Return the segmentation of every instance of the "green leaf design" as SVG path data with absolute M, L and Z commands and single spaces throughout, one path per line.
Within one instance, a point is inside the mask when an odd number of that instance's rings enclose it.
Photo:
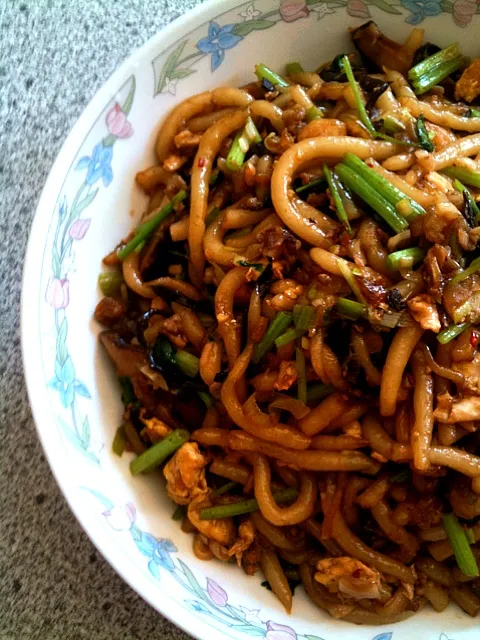
M 81 212 L 89 206 L 96 196 L 98 192 L 98 188 L 88 193 L 86 197 L 81 200 L 75 207 L 74 212 L 69 215 L 72 221 L 81 214 Z
M 82 437 L 83 442 L 84 444 L 87 449 L 90 443 L 90 433 L 91 433 L 88 416 L 85 416 L 82 427 Z
M 133 524 L 130 530 L 131 535 L 134 541 L 137 542 L 141 541 L 142 537 L 142 533 L 141 531 L 136 524 Z
M 387 13 L 399 15 L 402 13 L 397 9 L 384 0 L 368 0 L 367 3 L 368 5 L 372 5 L 386 12 Z
M 100 465 L 100 461 L 97 455 L 90 451 L 86 451 L 85 449 L 84 453 L 85 457 L 86 457 L 91 461 L 98 465 L 99 463 Z
M 178 561 L 180 566 L 190 585 L 195 593 L 203 600 L 205 600 L 205 595 L 204 591 L 201 587 L 194 575 L 187 565 L 179 559 Z
M 103 137 L 102 143 L 104 147 L 108 147 L 113 146 L 116 140 L 116 136 L 112 135 L 114 134 L 109 134 L 109 135 L 104 138 Z
M 66 339 L 68 331 L 68 326 L 67 319 L 65 316 L 62 322 L 61 322 L 57 336 L 56 345 L 56 357 L 61 366 L 64 364 L 68 356 L 68 351 L 66 345 Z
M 52 269 L 54 277 L 59 278 L 60 276 L 61 265 L 60 260 L 57 249 L 54 245 L 53 247 L 52 258 Z
M 324 640 L 324 639 L 319 637 L 315 635 L 305 635 L 306 640 Z
M 260 628 L 255 627 L 251 625 L 243 624 L 245 625 L 237 625 L 233 624 L 230 629 L 240 632 L 244 632 L 251 636 L 265 637 L 265 630 Z M 286 633 L 283 635 L 287 635 Z
M 188 41 L 189 40 L 184 40 L 177 46 L 167 58 L 162 68 L 162 70 L 158 79 L 156 82 L 156 87 L 157 93 L 160 93 L 163 89 L 166 83 L 166 77 L 172 78 L 171 73 L 174 71 L 180 57 Z
M 442 2 L 441 3 L 441 7 L 444 12 L 451 13 L 453 12 L 453 2 L 451 2 L 447 0 L 446 0 Z M 480 8 L 480 4 L 478 7 L 477 5 L 477 12 L 479 12 Z
M 272 21 L 258 19 L 260 20 L 254 20 L 242 23 L 236 24 L 231 32 L 238 36 L 244 37 L 249 34 L 253 31 L 267 29 L 275 25 L 276 23 Z
M 196 72 L 197 71 L 193 69 L 189 69 L 185 68 L 186 69 L 177 69 L 173 71 L 169 74 L 169 78 L 173 80 L 174 79 L 181 79 L 187 77 L 192 74 Z
M 136 88 L 136 79 L 134 75 L 132 75 L 132 84 L 129 92 L 125 100 L 125 101 L 121 107 L 121 110 L 127 115 L 128 115 L 131 109 L 133 102 L 135 92 Z

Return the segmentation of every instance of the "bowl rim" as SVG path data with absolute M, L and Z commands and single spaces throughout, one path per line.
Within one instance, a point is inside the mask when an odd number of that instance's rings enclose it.
M 219 15 L 222 10 L 227 11 L 246 3 L 235 0 L 207 0 L 201 4 L 190 9 L 162 28 L 126 58 L 93 95 L 68 133 L 50 169 L 36 207 L 29 232 L 23 267 L 20 306 L 20 332 L 22 361 L 28 399 L 38 437 L 55 480 L 76 520 L 95 547 L 116 573 L 150 606 L 178 628 L 198 639 L 225 640 L 225 632 L 206 622 L 192 613 L 188 615 L 184 607 L 170 596 L 163 603 L 153 596 L 154 591 L 149 586 L 148 580 L 129 570 L 130 564 L 135 565 L 132 560 L 125 561 L 125 554 L 116 550 L 115 545 L 105 545 L 91 528 L 75 498 L 75 492 L 63 472 L 62 465 L 47 442 L 48 416 L 42 406 L 44 392 L 38 383 L 38 373 L 35 365 L 42 361 L 40 349 L 39 330 L 35 315 L 31 311 L 31 299 L 37 301 L 42 293 L 39 289 L 38 254 L 45 249 L 37 246 L 36 237 L 42 237 L 48 211 L 57 199 L 67 175 L 64 168 L 70 166 L 85 137 L 85 131 L 90 128 L 103 107 L 116 93 L 123 80 L 134 74 L 142 60 L 151 58 L 148 53 L 162 54 L 185 34 Z

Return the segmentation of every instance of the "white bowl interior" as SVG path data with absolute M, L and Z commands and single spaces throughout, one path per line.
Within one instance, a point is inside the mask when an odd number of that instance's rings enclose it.
M 146 200 L 133 183 L 136 172 L 154 162 L 153 145 L 159 123 L 176 103 L 194 93 L 225 84 L 238 85 L 252 80 L 254 64 L 262 61 L 279 71 L 287 61 L 298 60 L 308 69 L 351 47 L 346 28 L 363 22 L 351 15 L 371 15 L 386 33 L 401 41 L 412 29 L 406 20 L 411 13 L 397 4 L 355 1 L 312 2 L 308 7 L 290 0 L 299 18 L 291 22 L 282 21 L 278 2 L 267 0 L 243 3 L 213 1 L 196 9 L 150 41 L 114 74 L 87 108 L 64 145 L 43 193 L 33 226 L 25 268 L 22 317 L 22 333 L 26 376 L 35 419 L 51 466 L 71 506 L 90 537 L 119 573 L 157 609 L 198 638 L 243 638 L 247 635 L 279 640 L 342 638 L 346 640 L 395 640 L 407 637 L 441 640 L 479 637 L 478 624 L 453 606 L 441 616 L 428 609 L 405 622 L 385 628 L 357 627 L 334 620 L 311 605 L 299 589 L 295 597 L 292 616 L 287 616 L 270 592 L 260 586 L 260 577 L 248 578 L 242 571 L 218 562 L 203 563 L 192 555 L 190 539 L 171 518 L 174 507 L 165 496 L 160 475 L 132 479 L 128 470 L 129 454 L 117 459 L 111 452 L 111 443 L 122 413 L 115 373 L 97 343 L 99 328 L 91 319 L 98 298 L 97 279 L 102 259 L 130 229 Z M 128 117 L 134 129 L 130 137 L 115 139 L 111 164 L 113 180 L 107 187 L 101 179 L 88 188 L 85 168 L 75 168 L 80 158 L 91 155 L 95 146 L 108 135 L 105 119 L 116 101 L 122 105 L 133 91 L 133 102 Z M 251 20 L 276 21 L 275 25 L 246 34 L 234 47 L 225 50 L 222 64 L 212 73 L 210 55 L 200 56 L 195 43 L 207 36 L 210 19 L 219 25 L 252 24 Z M 477 49 L 478 17 L 465 29 L 457 26 L 448 12 L 424 20 L 427 38 L 443 46 L 458 40 L 464 53 L 473 54 Z M 186 39 L 180 58 L 193 56 L 182 66 L 195 72 L 158 93 L 153 90 L 168 57 Z M 80 204 L 88 196 L 92 201 L 79 213 L 88 229 L 71 231 L 65 223 L 75 201 Z M 418 0 L 418 17 L 425 10 L 423 0 Z M 288 1 L 281 3 L 284 15 Z M 390 13 L 376 6 L 390 7 Z M 65 231 L 63 256 L 61 239 Z

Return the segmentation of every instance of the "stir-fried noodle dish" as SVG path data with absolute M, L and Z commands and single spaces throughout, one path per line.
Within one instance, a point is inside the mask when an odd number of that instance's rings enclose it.
M 124 415 L 113 444 L 114 453 L 135 452 L 130 468 L 133 475 L 162 469 L 168 496 L 177 505 L 173 516 L 192 537 L 193 551 L 199 559 L 231 562 L 250 575 L 262 571 L 264 582 L 290 613 L 294 590 L 300 583 L 313 603 L 336 618 L 355 623 L 393 623 L 429 605 L 440 613 L 453 601 L 473 617 L 480 612 L 480 255 L 480 106 L 480 61 L 463 57 L 456 43 L 442 49 L 423 39 L 423 31 L 415 28 L 403 45 L 389 39 L 371 22 L 350 31 L 356 54 L 339 54 L 313 72 L 292 61 L 280 75 L 261 63 L 255 68 L 256 80 L 240 88 L 222 87 L 190 97 L 168 114 L 155 142 L 156 164 L 137 174 L 136 183 L 150 199 L 140 223 L 103 261 L 110 268 L 98 277 L 103 296 L 94 315 L 105 328 L 99 338 L 114 364 L 122 389 Z

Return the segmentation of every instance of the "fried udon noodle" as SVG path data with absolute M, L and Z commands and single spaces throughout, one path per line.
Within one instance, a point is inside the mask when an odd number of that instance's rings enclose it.
M 119 375 L 125 409 L 113 446 L 114 452 L 133 451 L 132 474 L 151 472 L 162 465 L 167 494 L 178 506 L 174 516 L 192 536 L 194 554 L 203 560 L 235 561 L 249 576 L 261 569 L 270 588 L 290 613 L 294 587 L 301 582 L 311 601 L 334 617 L 356 623 L 393 623 L 429 605 L 442 612 L 452 600 L 473 617 L 480 611 L 480 430 L 480 259 L 477 244 L 480 234 L 480 112 L 474 106 L 480 92 L 480 60 L 466 61 L 455 44 L 443 49 L 422 42 L 423 32 L 416 28 L 403 45 L 386 38 L 372 22 L 350 32 L 360 55 L 339 55 L 313 72 L 291 62 L 282 77 L 260 63 L 256 69 L 257 80 L 241 88 L 223 87 L 192 96 L 177 106 L 161 126 L 155 146 L 156 164 L 137 174 L 136 182 L 150 199 L 139 225 L 103 261 L 111 268 L 98 277 L 103 296 L 94 314 L 105 329 L 99 336 Z

